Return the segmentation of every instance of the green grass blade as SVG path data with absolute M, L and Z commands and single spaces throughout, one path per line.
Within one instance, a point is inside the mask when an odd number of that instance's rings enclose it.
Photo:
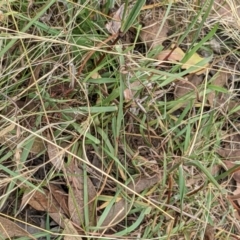
M 123 23 L 121 29 L 121 31 L 124 35 L 128 30 L 133 24 L 137 17 L 139 16 L 142 6 L 145 4 L 146 0 L 137 0 L 127 17 L 125 21 Z M 128 6 L 126 3 L 125 8 L 129 7 Z
M 20 31 L 21 32 L 26 33 L 24 32 L 28 31 L 31 26 L 46 12 L 51 6 L 52 5 L 57 1 L 55 0 L 50 0 L 42 7 L 41 11 L 38 12 L 34 18 L 29 21 L 29 23 L 25 24 L 27 25 L 23 27 Z M 12 39 L 0 52 L 0 57 L 1 57 L 15 44 L 18 39 Z
M 206 176 L 209 182 L 210 182 L 222 192 L 223 190 L 222 191 L 221 187 L 216 180 L 208 170 L 202 165 L 200 161 L 196 160 L 191 160 L 187 162 L 187 165 L 195 166 L 196 167 L 203 172 Z

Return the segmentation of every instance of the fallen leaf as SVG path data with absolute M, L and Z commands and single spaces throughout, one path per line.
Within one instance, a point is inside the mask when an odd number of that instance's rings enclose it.
M 63 189 L 54 184 L 48 184 L 47 187 L 54 198 L 58 203 L 63 212 L 64 213 L 68 216 L 69 216 L 68 203 L 68 195 L 62 190 Z
M 156 22 L 151 21 L 153 20 L 145 22 L 145 27 L 142 28 L 140 34 L 140 38 L 149 48 L 161 45 L 167 38 L 167 34 L 169 30 L 169 27 L 167 21 L 165 21 L 162 25 L 163 17 L 164 17 L 162 13 L 160 11 L 160 19 Z
M 89 223 L 90 227 L 95 225 L 96 217 L 96 210 L 95 201 L 94 201 L 97 195 L 95 188 L 90 179 L 87 176 L 87 183 L 88 201 L 88 205 L 86 206 L 84 202 L 84 177 L 83 170 L 79 168 L 76 162 L 72 161 L 68 167 L 66 167 L 66 172 L 68 177 L 67 181 L 69 182 L 69 188 L 68 206 L 70 214 L 70 219 L 78 226 L 82 226 L 84 218 L 84 208 L 88 208 L 89 218 Z
M 160 182 L 162 178 L 162 173 L 161 175 L 160 173 L 150 177 L 145 176 L 143 177 L 139 177 L 135 179 L 135 183 L 133 183 L 131 182 L 127 187 L 131 189 L 135 191 L 133 192 L 139 193 L 151 187 Z M 127 189 L 126 188 L 126 192 L 129 194 L 133 194 L 132 192 Z
M 95 170 L 93 170 L 93 174 L 91 176 L 91 180 L 96 189 L 100 189 L 102 185 L 104 177 L 103 176 L 102 172 L 99 172 Z M 99 169 L 103 169 L 103 165 L 102 160 L 97 154 L 94 154 L 93 160 L 91 162 L 93 166 Z M 109 164 L 109 169 L 111 169 L 110 165 Z
M 240 206 L 240 182 L 237 182 L 235 191 L 233 191 L 233 196 L 231 196 L 229 197 L 233 200 L 236 200 L 237 201 L 239 206 Z
M 167 3 L 172 3 L 170 4 L 180 2 L 180 0 L 167 0 L 161 3 L 155 3 L 147 5 L 145 5 L 140 9 L 143 10 L 152 9 L 157 7 L 165 5 Z
M 77 230 L 74 227 L 72 223 L 69 219 L 65 219 L 64 221 L 65 227 L 62 233 L 64 236 L 65 234 L 64 239 L 65 240 L 82 240 L 82 237 L 81 236 L 77 236 L 78 234 Z
M 39 191 L 29 192 L 25 191 L 25 192 L 22 199 L 21 208 L 27 204 L 28 204 L 35 209 L 39 211 L 45 211 L 49 213 L 56 213 L 61 212 L 65 214 L 68 214 L 68 208 L 67 210 L 65 206 L 67 206 L 66 201 L 67 203 L 67 198 L 66 194 L 64 194 L 62 190 L 56 186 L 52 185 L 54 184 L 49 184 L 48 187 L 49 189 L 46 188 L 42 190 L 45 192 L 43 193 Z M 56 198 L 54 196 L 55 194 Z M 55 199 L 58 198 L 57 200 Z
M 0 131 L 0 137 L 6 136 L 5 135 L 13 130 L 14 130 L 14 129 L 16 125 L 13 123 L 12 123 Z
M 214 227 L 208 224 L 205 230 L 204 236 L 204 240 L 214 240 L 215 239 L 214 234 Z
M 237 150 L 235 149 L 240 149 L 240 134 L 236 133 L 235 134 L 232 130 L 223 140 L 223 147 L 226 148 L 233 149 Z
M 100 79 L 101 77 L 101 75 L 97 72 L 93 72 L 95 73 L 91 73 L 90 76 L 92 79 Z
M 213 75 L 214 80 L 212 81 L 212 85 L 214 85 L 220 87 L 224 87 L 224 86 L 227 82 L 227 81 L 230 76 L 230 74 L 226 72 L 219 71 L 214 77 Z M 212 108 L 217 100 L 218 102 L 219 97 L 217 98 L 216 99 L 216 95 L 214 90 L 213 92 L 209 93 L 207 97 L 209 103 Z
M 240 220 L 240 207 L 239 209 L 240 201 L 240 184 L 238 181 L 236 184 L 236 188 L 234 192 L 233 190 L 233 195 L 229 195 L 228 198 L 229 202 L 231 203 L 233 207 L 236 211 L 235 212 L 235 218 L 238 220 Z M 238 204 L 235 203 L 237 202 Z
M 47 148 L 49 159 L 52 164 L 56 169 L 61 170 L 63 166 L 63 155 L 65 154 L 63 150 L 58 150 L 60 149 L 56 146 L 50 143 L 47 143 Z
M 115 225 L 124 219 L 127 215 L 129 211 L 132 204 L 129 202 L 124 198 L 114 204 L 108 213 L 100 227 L 111 227 Z M 135 179 L 135 183 L 129 183 L 128 188 L 132 189 L 134 192 L 139 193 L 146 189 L 150 188 L 151 187 L 160 182 L 161 178 L 162 180 L 162 176 L 160 173 L 150 178 L 148 177 L 138 177 Z M 130 195 L 134 194 L 126 188 L 126 192 Z
M 134 82 L 130 84 L 129 84 L 128 88 L 124 90 L 124 97 L 126 102 L 132 101 L 134 96 L 137 91 L 136 92 L 136 87 L 138 87 L 141 83 L 138 81 L 136 81 Z
M 203 79 L 203 77 L 195 74 L 190 74 L 187 78 L 186 76 L 186 81 L 183 81 L 181 80 L 177 82 L 176 83 L 175 85 L 174 98 L 177 99 L 184 96 L 185 95 L 191 91 L 193 91 L 193 89 L 196 93 L 196 97 L 198 96 L 198 92 L 197 87 L 202 83 Z
M 39 229 L 37 228 L 40 226 L 35 226 L 26 222 L 22 221 L 20 222 L 16 221 L 15 223 L 20 227 L 28 232 L 28 233 L 33 235 L 39 233 Z M 42 216 L 40 217 L 41 221 L 41 225 L 42 227 L 45 223 L 46 225 L 46 222 L 44 218 L 44 216 Z
M 20 206 L 21 210 L 26 206 L 24 205 L 28 204 L 33 208 L 39 211 L 43 211 L 48 212 L 51 218 L 63 228 L 65 227 L 63 220 L 68 216 L 69 216 L 69 213 L 67 205 L 67 196 L 60 187 L 50 184 L 49 183 L 48 188 L 43 189 L 43 193 L 39 191 L 29 192 L 25 192 L 22 198 L 21 207 Z
M 240 152 L 239 148 L 238 150 L 229 149 L 223 148 L 225 149 L 221 149 L 217 150 L 217 152 L 220 156 L 225 158 L 226 160 L 226 158 L 232 161 L 239 161 L 240 159 Z
M 118 10 L 113 14 L 112 19 L 112 20 L 108 22 L 105 26 L 109 33 L 111 33 L 113 35 L 117 34 L 119 31 L 121 27 L 121 21 L 123 16 L 124 8 L 125 4 L 122 4 Z
M 223 94 L 219 96 L 215 102 L 215 106 L 221 108 L 223 112 L 227 114 L 233 110 L 234 109 L 238 107 L 239 107 L 239 101 L 230 99 L 228 95 L 227 94 Z M 240 115 L 240 111 L 239 109 L 235 111 L 230 115 L 233 117 L 239 117 Z
M 29 87 L 35 83 L 35 81 L 39 79 L 39 75 L 43 65 L 43 63 L 39 63 L 36 67 L 35 65 L 35 68 L 34 68 L 32 76 L 30 78 L 28 83 Z
M 25 139 L 25 136 L 16 137 L 18 135 L 9 133 L 10 134 L 7 134 L 2 137 L 0 137 L 0 143 L 3 143 L 12 150 L 14 150 L 15 152 L 17 144 L 21 142 Z M 34 140 L 34 141 L 31 148 L 30 153 L 34 154 L 38 154 L 42 152 L 46 149 L 46 147 L 43 140 L 40 138 L 36 137 Z
M 232 176 L 235 181 L 240 183 L 240 170 L 236 170 L 232 175 Z M 230 161 L 223 161 L 226 166 L 228 170 L 236 166 L 236 164 L 235 164 Z
M 101 227 L 108 228 L 109 228 L 115 225 L 124 219 L 127 215 L 130 210 L 131 205 L 127 200 L 123 199 L 121 199 L 121 200 L 114 204 L 108 213 L 101 225 Z
M 229 136 L 223 140 L 223 147 L 217 150 L 217 153 L 226 160 L 227 159 L 233 161 L 239 161 L 240 157 L 240 135 L 238 134 L 233 134 Z
M 52 202 L 52 198 L 49 192 L 49 190 L 45 189 L 44 188 L 44 193 L 38 192 L 40 191 L 28 192 L 26 190 L 22 198 L 21 209 L 27 204 L 28 204 L 35 209 L 39 211 L 54 212 L 58 211 L 57 207 L 56 209 L 57 204 Z M 50 200 L 49 198 L 50 196 Z
M 171 63 L 178 63 L 183 59 L 186 54 L 181 48 L 177 47 L 176 48 L 172 50 L 172 49 L 162 51 L 157 57 L 158 60 L 163 61 L 167 61 Z M 181 64 L 181 68 L 184 69 L 189 69 L 189 68 L 194 66 L 196 67 L 200 62 L 204 60 L 205 59 L 201 57 L 196 53 L 194 53 L 185 63 Z M 202 74 L 208 66 L 210 64 L 206 64 L 203 66 L 199 66 L 195 69 L 191 71 L 191 73 L 195 73 L 198 75 Z
M 221 166 L 219 165 L 214 165 L 210 168 L 210 172 L 212 176 L 216 176 L 219 175 L 219 174 L 221 170 Z
M 228 170 L 236 166 L 235 161 L 239 161 L 240 159 L 240 134 L 230 134 L 232 135 L 228 135 L 225 139 L 222 140 L 222 148 L 217 149 L 216 153 L 220 155 L 223 159 L 223 161 L 227 169 Z M 236 169 L 235 172 L 233 172 L 232 176 L 236 182 L 240 182 L 240 170 Z
M 5 17 L 2 11 L 0 9 L 0 22 L 3 22 L 5 18 Z
M 52 212 L 50 213 L 49 214 L 49 215 L 53 220 L 55 222 L 62 228 L 65 229 L 66 225 L 65 227 L 65 220 L 68 219 L 65 215 L 59 212 L 54 213 Z
M 19 226 L 17 224 L 10 220 L 1 216 L 0 217 L 0 238 L 3 239 L 7 239 L 15 237 L 30 237 L 32 239 L 36 239 L 33 236 Z
M 41 138 L 36 137 L 34 140 L 33 144 L 31 148 L 30 152 L 34 154 L 38 154 L 44 151 L 45 149 L 46 151 L 46 146 L 44 142 Z
M 231 75 L 229 72 L 218 71 L 213 78 L 215 79 L 212 82 L 212 84 L 217 86 L 222 87 L 227 84 L 227 81 Z

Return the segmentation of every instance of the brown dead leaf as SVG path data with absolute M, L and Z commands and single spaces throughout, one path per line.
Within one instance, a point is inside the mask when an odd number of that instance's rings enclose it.
M 186 79 L 186 81 L 183 81 L 181 80 L 176 83 L 175 88 L 174 95 L 175 99 L 182 97 L 191 91 L 193 91 L 193 89 L 196 93 L 196 98 L 198 95 L 197 86 L 198 86 L 202 83 L 203 79 L 203 77 L 195 74 L 190 74 Z
M 171 63 L 178 63 L 183 59 L 186 54 L 181 48 L 177 47 L 173 50 L 172 51 L 173 46 L 171 49 L 165 50 L 160 53 L 157 57 L 158 60 L 163 61 L 167 61 Z M 201 57 L 196 53 L 194 53 L 186 62 L 181 65 L 181 68 L 184 69 L 188 69 L 195 66 L 196 67 L 200 62 L 204 60 L 205 59 Z M 210 64 L 205 64 L 204 66 L 200 66 L 195 69 L 192 70 L 191 73 L 195 73 L 198 75 L 202 74 L 208 66 Z
M 220 72 L 217 73 L 214 77 L 215 79 L 213 80 L 212 85 L 218 86 L 219 87 L 224 87 L 225 84 L 226 86 L 227 81 L 230 76 L 230 74 L 229 73 L 220 71 Z M 215 95 L 216 95 L 215 92 L 210 92 L 212 93 L 209 93 L 207 98 L 209 103 L 211 107 L 213 107 L 215 102 L 219 100 L 219 96 L 217 99 Z
M 13 123 L 11 123 L 11 124 L 4 128 L 0 131 L 0 137 L 6 136 L 5 135 L 13 130 L 14 130 L 14 129 L 16 125 Z
M 113 14 L 112 19 L 112 20 L 108 22 L 105 26 L 107 28 L 108 32 L 112 34 L 113 35 L 114 35 L 118 33 L 121 27 L 121 21 L 123 16 L 124 10 L 124 8 L 125 4 L 122 4 L 118 10 Z
M 214 98 L 214 103 L 215 107 L 218 107 L 223 113 L 224 114 L 228 114 L 230 111 L 232 117 L 239 117 L 240 115 L 240 111 L 238 107 L 239 107 L 239 101 L 236 97 L 235 99 L 231 97 L 231 94 L 225 93 L 219 93 L 215 99 Z
M 223 95 L 219 95 L 219 96 L 215 102 L 216 107 L 220 107 L 224 113 L 228 113 L 239 106 L 239 101 L 233 99 L 233 100 L 228 98 L 230 97 L 226 94 L 221 94 Z M 234 117 L 239 117 L 240 115 L 240 110 L 238 110 L 232 113 L 233 118 Z
M 68 219 L 65 215 L 59 212 L 55 213 L 51 212 L 50 214 L 49 212 L 49 216 L 62 228 L 65 229 L 66 225 L 65 227 L 65 220 Z
M 212 83 L 212 84 L 217 86 L 222 87 L 227 84 L 227 82 L 228 78 L 232 75 L 228 72 L 224 72 L 220 71 L 214 76 L 214 79 Z
M 239 134 L 235 134 L 230 136 L 229 136 L 223 141 L 224 145 L 223 148 L 218 149 L 217 152 L 218 154 L 226 160 L 227 159 L 231 161 L 239 161 L 240 157 L 240 136 Z
M 62 206 L 64 206 L 63 201 L 65 201 L 66 201 L 66 196 L 64 200 L 64 194 L 60 194 L 61 189 L 56 190 L 57 188 L 57 186 L 51 187 L 55 190 L 44 189 L 44 193 L 42 193 L 39 191 L 29 192 L 25 192 L 23 196 L 21 206 L 25 206 L 27 204 L 31 205 L 34 209 L 41 211 L 45 211 L 51 213 L 57 213 L 59 212 L 66 213 L 63 211 L 67 209 L 62 209 L 61 205 L 60 207 L 58 200 L 59 201 L 61 202 Z M 56 200 L 53 195 L 52 193 L 54 192 L 55 196 L 57 191 L 59 191 L 57 196 L 61 196 L 61 199 Z
M 47 190 L 47 188 L 43 189 L 44 193 L 38 192 L 40 191 L 30 192 L 25 192 L 23 196 L 21 205 L 21 209 L 23 209 L 26 204 L 28 204 L 35 209 L 40 211 L 44 211 L 48 212 L 52 219 L 62 227 L 64 228 L 65 227 L 63 219 L 64 220 L 68 215 L 69 217 L 69 213 L 67 205 L 67 196 L 63 191 L 62 189 L 57 186 L 53 184 L 49 184 Z
M 240 206 L 240 182 L 237 182 L 235 191 L 233 191 L 233 196 L 231 196 L 229 197 L 233 200 L 236 200 L 239 206 Z
M 238 170 L 236 169 L 232 176 L 233 177 L 235 181 L 240 183 L 240 170 Z M 227 160 L 223 161 L 227 168 L 227 170 L 228 170 L 236 166 L 237 165 L 233 163 L 230 161 L 225 161 Z
M 14 134 L 15 135 L 11 134 L 8 134 L 2 137 L 0 137 L 0 143 L 2 144 L 4 143 L 6 147 L 10 148 L 12 150 L 16 148 L 16 144 L 18 141 L 18 137 Z
M 145 24 L 145 27 L 143 27 L 140 33 L 140 37 L 143 42 L 150 48 L 152 47 L 159 46 L 167 39 L 167 34 L 169 30 L 169 27 L 167 21 L 164 22 L 164 24 L 162 24 L 163 17 L 164 17 L 162 13 L 160 19 L 156 22 L 151 21 L 147 21 Z
M 30 86 L 35 83 L 35 81 L 39 79 L 39 75 L 43 65 L 43 63 L 38 64 L 35 68 L 34 67 L 33 74 L 29 80 L 29 81 L 28 85 Z
M 238 134 L 231 134 L 231 135 L 226 137 L 222 142 L 223 146 L 216 151 L 223 159 L 223 161 L 227 169 L 228 170 L 232 168 L 237 165 L 233 162 L 240 160 L 240 135 Z M 233 172 L 233 177 L 236 182 L 240 182 L 240 169 L 235 169 L 235 172 Z
M 204 240 L 214 240 L 215 239 L 214 234 L 214 227 L 208 224 L 205 230 L 204 236 Z
M 17 224 L 10 220 L 1 216 L 0 217 L 0 238 L 3 239 L 7 239 L 15 237 L 30 237 L 32 239 L 36 239 L 33 236 L 19 226 Z
M 221 166 L 219 165 L 214 165 L 210 168 L 210 172 L 212 176 L 216 176 L 219 175 L 219 174 L 221 170 Z
M 44 142 L 41 138 L 36 137 L 34 140 L 34 142 L 31 148 L 31 151 L 30 152 L 34 154 L 38 154 L 45 150 L 46 148 L 46 146 Z
M 24 141 L 25 137 L 26 136 L 21 136 L 19 137 L 15 134 L 13 134 L 9 133 L 2 137 L 0 137 L 0 143 L 3 143 L 12 150 L 16 151 L 16 145 L 22 141 Z M 34 140 L 33 144 L 31 148 L 30 153 L 34 154 L 38 154 L 42 152 L 46 149 L 46 147 L 43 140 L 40 138 L 36 137 Z
M 130 209 L 131 205 L 126 199 L 121 199 L 121 200 L 114 204 L 113 205 L 102 224 L 101 227 L 111 227 L 122 221 L 122 219 L 126 217 Z M 135 181 L 135 183 L 130 183 L 127 187 L 138 193 L 139 193 L 146 189 L 147 189 L 153 186 L 158 183 L 162 179 L 162 175 L 160 173 L 150 178 L 146 177 L 138 177 Z M 126 191 L 129 195 L 134 194 L 130 191 L 126 189 Z
M 81 226 L 83 222 L 84 218 L 84 208 L 88 207 L 89 215 L 89 222 L 90 226 L 91 226 L 95 225 L 96 217 L 96 212 L 95 201 L 94 201 L 97 195 L 96 191 L 94 186 L 89 178 L 87 178 L 88 206 L 84 205 L 84 181 L 83 170 L 79 168 L 76 162 L 72 161 L 70 165 L 66 168 L 66 170 L 68 177 L 67 181 L 69 182 L 70 191 L 68 201 L 68 205 L 71 219 L 76 225 Z
M 2 11 L 0 9 L 0 22 L 3 22 L 5 18 L 5 17 Z
M 49 191 L 50 190 L 44 189 L 44 194 L 38 191 L 30 192 L 25 192 L 22 199 L 22 206 L 28 204 L 32 206 L 35 209 L 39 211 L 53 212 L 57 212 L 58 210 L 58 204 L 54 198 L 51 195 Z
M 223 147 L 226 149 L 238 150 L 239 149 L 240 151 L 240 134 L 232 133 L 232 130 L 228 136 L 227 134 L 227 137 L 223 139 L 223 145 L 224 143 Z
M 135 88 L 136 90 L 136 86 L 137 88 L 141 83 L 138 81 L 136 81 L 132 83 L 128 86 L 128 88 L 124 90 L 124 97 L 126 102 L 128 102 L 132 100 L 133 100 L 133 98 L 136 92 Z
M 65 234 L 64 239 L 65 240 L 82 240 L 82 237 L 81 236 L 77 236 L 78 234 L 77 230 L 74 227 L 72 223 L 69 219 L 65 219 L 64 221 L 65 227 L 62 233 L 64 236 Z
M 60 149 L 56 146 L 50 143 L 47 143 L 48 156 L 49 156 L 50 161 L 56 169 L 61 170 L 63 166 L 63 155 L 66 154 L 62 151 L 64 150 L 58 150 Z
M 53 195 L 54 198 L 58 203 L 60 207 L 60 208 L 63 212 L 64 213 L 68 216 L 69 216 L 68 203 L 68 197 L 66 193 L 62 190 L 63 189 L 54 184 L 48 184 L 47 187 L 52 195 Z
M 220 156 L 225 158 L 226 160 L 226 158 L 232 161 L 239 161 L 240 157 L 240 150 L 235 151 L 237 150 L 227 149 L 220 149 L 218 150 L 217 151 L 217 152 Z
M 100 79 L 101 77 L 101 76 L 98 72 L 94 72 L 90 74 L 90 77 L 93 79 Z
M 167 3 L 177 3 L 181 1 L 182 0 L 167 0 L 165 1 L 161 3 L 162 2 L 158 3 L 158 2 L 151 4 L 145 5 L 140 9 L 142 10 L 153 9 L 157 7 L 165 5 Z M 149 1 L 152 2 L 154 1 Z
M 129 188 L 133 190 L 137 193 L 139 193 L 146 189 L 150 188 L 151 187 L 160 182 L 162 178 L 162 174 L 159 173 L 151 177 L 150 178 L 145 176 L 143 177 L 138 177 L 135 181 L 135 183 L 132 183 L 132 182 L 128 185 L 128 189 Z M 126 192 L 129 194 L 133 194 L 133 193 L 126 189 Z
M 231 203 L 233 207 L 236 211 L 235 212 L 235 218 L 238 220 L 240 220 L 240 207 L 239 209 L 240 201 L 240 184 L 238 181 L 236 184 L 236 189 L 237 190 L 233 191 L 233 195 L 229 195 L 228 198 L 229 202 Z
M 127 200 L 123 199 L 121 199 L 121 200 L 114 204 L 108 213 L 105 219 L 101 225 L 101 227 L 109 228 L 115 225 L 124 219 L 127 215 L 130 210 L 131 205 Z

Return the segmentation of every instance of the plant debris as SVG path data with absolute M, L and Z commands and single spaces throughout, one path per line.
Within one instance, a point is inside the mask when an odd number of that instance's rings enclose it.
M 12 1 L 0 3 L 0 85 L 0 174 L 1 178 L 0 191 L 1 232 L 2 238 L 61 239 L 173 239 L 239 239 L 240 199 L 240 139 L 239 135 L 240 97 L 239 29 L 240 9 L 238 1 L 223 0 L 209 1 L 177 1 L 141 0 L 120 2 L 110 1 L 90 1 L 80 5 L 73 1 L 57 1 L 51 0 L 22 4 Z

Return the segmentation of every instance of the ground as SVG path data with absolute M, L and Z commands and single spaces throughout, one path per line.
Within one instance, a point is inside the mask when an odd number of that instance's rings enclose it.
M 106 0 L 71 1 L 63 0 L 28 0 L 11 1 L 0 1 L 0 177 L 0 234 L 2 239 L 196 239 L 212 240 L 217 239 L 240 239 L 240 189 L 239 78 L 240 74 L 239 53 L 240 5 L 237 0 L 180 1 L 140 0 L 128 1 Z

